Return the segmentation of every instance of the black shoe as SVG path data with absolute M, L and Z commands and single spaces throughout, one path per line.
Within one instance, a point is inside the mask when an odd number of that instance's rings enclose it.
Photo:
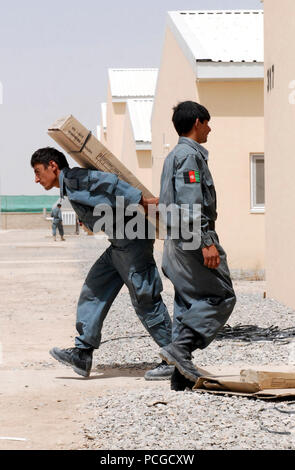
M 92 361 L 93 349 L 82 349 L 78 348 L 60 349 L 55 347 L 49 351 L 53 358 L 66 365 L 71 366 L 76 373 L 82 376 L 87 377 L 89 376 L 91 371 Z
M 174 367 L 169 365 L 164 361 L 163 360 L 160 364 L 153 369 L 147 371 L 144 377 L 145 379 L 150 381 L 155 380 L 166 380 L 170 379 L 174 370 Z
M 189 380 L 196 383 L 198 379 L 202 374 L 197 370 L 192 362 L 188 357 L 187 354 L 182 351 L 180 347 L 176 346 L 173 342 L 167 346 L 163 347 L 160 351 L 160 355 L 162 359 L 166 361 L 168 364 L 173 365 L 178 369 L 181 374 Z
M 197 348 L 201 348 L 203 344 L 202 336 L 189 327 L 182 325 L 179 332 L 178 336 L 172 341 L 174 345 L 181 349 L 186 359 L 192 359 L 192 352 L 196 350 Z
M 187 389 L 191 390 L 195 384 L 195 382 L 193 382 L 188 379 L 182 375 L 176 367 L 171 377 L 171 390 L 176 391 L 184 391 Z

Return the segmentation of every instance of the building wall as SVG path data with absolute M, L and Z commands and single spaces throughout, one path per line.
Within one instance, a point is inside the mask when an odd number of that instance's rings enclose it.
M 107 112 L 107 113 L 107 138 L 105 143 L 107 147 L 117 158 L 121 159 L 122 157 L 123 136 L 124 130 L 126 107 L 126 102 L 113 102 L 109 83 L 108 85 Z
M 123 133 L 122 151 L 121 156 L 121 160 L 126 167 L 143 183 L 146 188 L 152 191 L 152 165 L 151 150 L 142 151 L 136 149 L 136 144 L 133 133 L 130 117 L 128 112 L 126 112 L 125 117 Z
M 227 252 L 230 268 L 234 270 L 242 270 L 254 275 L 261 274 L 265 264 L 264 255 L 265 245 L 264 214 L 250 213 L 250 153 L 264 153 L 264 122 L 263 81 L 201 82 L 197 82 L 192 66 L 186 58 L 170 30 L 167 28 L 162 60 L 156 93 L 152 123 L 153 189 L 154 194 L 159 194 L 160 177 L 164 159 L 179 139 L 171 123 L 172 107 L 180 101 L 189 100 L 197 101 L 207 107 L 211 115 L 210 125 L 212 129 L 206 145 L 210 153 L 209 165 L 216 185 L 218 200 L 218 215 L 217 228 L 221 242 Z M 163 141 L 170 145 L 169 149 L 163 147 Z
M 151 150 L 138 150 L 136 151 L 137 161 L 137 167 L 138 177 L 148 189 L 152 192 L 153 187 L 152 182 L 152 155 Z
M 147 189 L 152 190 L 152 163 L 151 150 L 137 150 L 129 114 L 127 110 L 127 102 L 113 102 L 109 83 L 108 87 L 107 110 L 107 131 L 104 135 L 102 127 L 101 130 L 101 142 L 141 181 L 145 185 Z
M 215 82 L 199 83 L 198 87 L 200 102 L 209 109 L 212 117 L 210 121 L 211 132 L 206 145 L 209 151 L 209 166 L 215 181 L 218 199 L 218 213 L 217 230 L 228 253 L 231 269 L 241 269 L 258 273 L 265 268 L 265 215 L 261 213 L 251 213 L 250 160 L 250 153 L 264 153 L 263 81 L 236 81 L 234 82 Z
M 294 183 L 295 165 L 294 153 L 295 143 L 294 125 L 295 119 L 295 69 L 294 52 L 295 30 L 295 0 L 285 0 L 281 3 L 274 0 L 264 0 L 265 20 L 265 134 L 266 168 L 266 267 L 267 295 L 273 297 L 295 309 L 294 285 L 295 275 L 295 254 L 293 249 L 295 228 L 295 219 L 294 215 L 295 199 Z M 267 91 L 268 79 L 267 73 L 274 65 L 274 79 L 271 83 L 271 90 Z

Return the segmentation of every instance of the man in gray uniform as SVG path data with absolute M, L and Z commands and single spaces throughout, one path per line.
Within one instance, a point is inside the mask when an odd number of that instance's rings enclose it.
M 53 357 L 63 363 L 72 366 L 75 372 L 86 377 L 90 374 L 93 350 L 99 347 L 101 340 L 101 331 L 104 320 L 114 300 L 125 283 L 129 290 L 132 303 L 139 318 L 146 329 L 160 347 L 167 345 L 171 342 L 171 320 L 161 296 L 162 284 L 153 256 L 153 250 L 154 240 L 144 239 L 121 239 L 112 237 L 110 246 L 96 262 L 91 269 L 82 288 L 78 303 L 76 327 L 79 334 L 75 340 L 75 348 L 63 349 L 53 348 L 50 352 Z M 60 188 L 61 199 L 66 194 L 79 219 L 89 230 L 94 231 L 94 226 L 100 219 L 102 215 L 96 215 L 94 209 L 99 205 L 110 207 L 115 211 L 119 209 L 116 205 L 118 196 L 122 197 L 125 208 L 130 204 L 141 204 L 146 208 L 149 203 L 153 204 L 157 201 L 143 199 L 142 192 L 119 179 L 115 174 L 81 168 L 70 169 L 64 155 L 56 149 L 50 148 L 36 150 L 31 159 L 31 165 L 34 169 L 36 183 L 40 183 L 46 190 L 56 187 Z M 155 369 L 148 371 L 145 375 L 146 380 L 158 380 L 170 378 L 174 368 L 163 361 Z
M 167 206 L 174 204 L 179 207 L 184 204 L 189 204 L 189 218 L 192 223 L 193 204 L 199 204 L 201 208 L 201 245 L 197 248 L 184 248 L 184 239 L 168 237 L 165 241 L 162 269 L 174 285 L 175 294 L 172 343 L 161 349 L 160 357 L 176 367 L 171 380 L 171 388 L 175 390 L 184 390 L 186 386 L 192 386 L 201 374 L 192 363 L 192 352 L 198 348 L 202 349 L 208 346 L 228 319 L 234 307 L 236 299 L 231 280 L 225 253 L 219 242 L 218 236 L 215 230 L 216 213 L 216 195 L 213 180 L 208 167 L 208 152 L 201 144 L 207 142 L 207 136 L 211 129 L 208 124 L 210 115 L 206 108 L 194 102 L 189 101 L 180 103 L 175 107 L 172 120 L 180 138 L 178 144 L 167 157 L 164 164 L 161 180 L 160 204 Z
M 61 206 L 60 202 L 57 206 L 53 208 L 51 213 L 51 217 L 53 217 L 52 226 L 52 233 L 54 241 L 56 241 L 56 229 L 58 228 L 59 233 L 62 241 L 65 241 L 64 235 L 64 231 L 62 221 Z

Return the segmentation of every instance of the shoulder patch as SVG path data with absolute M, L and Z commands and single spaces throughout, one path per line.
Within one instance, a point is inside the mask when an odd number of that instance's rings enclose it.
M 200 172 L 197 170 L 190 170 L 192 171 L 187 171 L 183 173 L 184 179 L 184 183 L 188 184 L 195 183 L 200 183 Z

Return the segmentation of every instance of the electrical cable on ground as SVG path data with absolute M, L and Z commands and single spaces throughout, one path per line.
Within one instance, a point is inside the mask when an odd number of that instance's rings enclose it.
M 215 339 L 218 341 L 222 340 L 243 341 L 247 342 L 272 341 L 287 343 L 295 339 L 295 327 L 280 329 L 276 326 L 271 325 L 270 327 L 263 328 L 256 325 L 246 325 L 238 324 L 232 327 L 230 325 L 226 324 L 218 333 Z M 102 341 L 102 344 L 112 341 L 123 340 L 121 339 L 148 338 L 149 335 L 142 334 L 137 334 L 139 335 L 117 337 Z
M 259 419 L 260 427 L 261 430 L 266 431 L 273 434 L 284 435 L 290 435 L 294 433 L 291 431 L 275 431 L 271 429 L 270 429 L 262 423 L 261 419 Z M 274 406 L 272 409 L 277 411 L 281 413 L 290 414 L 295 414 L 295 410 L 290 411 L 288 410 L 284 410 L 281 408 L 276 407 L 278 406 Z M 295 403 L 295 401 L 294 401 L 286 403 L 286 406 L 294 405 Z M 268 409 L 264 408 L 259 411 L 269 411 Z M 295 427 L 295 426 L 293 426 L 289 429 L 294 429 Z
M 238 340 L 247 342 L 268 341 L 274 341 L 289 342 L 295 339 L 295 327 L 292 327 L 283 329 L 279 329 L 279 327 L 271 325 L 272 326 L 264 328 L 253 325 L 244 325 L 238 324 L 233 327 L 227 324 L 217 333 L 216 340 L 221 340 L 225 339 Z

